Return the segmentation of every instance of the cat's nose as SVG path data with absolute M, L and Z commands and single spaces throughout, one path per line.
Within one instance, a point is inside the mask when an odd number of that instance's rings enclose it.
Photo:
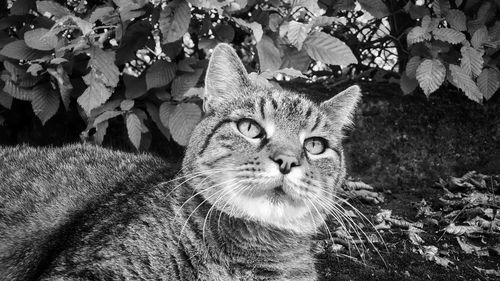
M 288 174 L 291 170 L 293 167 L 300 166 L 300 160 L 295 156 L 288 154 L 284 154 L 280 153 L 270 157 L 273 161 L 279 165 L 279 169 L 282 174 Z

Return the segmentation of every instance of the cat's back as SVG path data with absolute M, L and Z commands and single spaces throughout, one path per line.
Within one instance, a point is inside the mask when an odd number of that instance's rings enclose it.
M 31 266 L 42 260 L 47 260 L 65 245 L 61 242 L 67 237 L 71 236 L 85 215 L 118 194 L 139 191 L 169 179 L 178 170 L 177 165 L 173 165 L 157 157 L 146 154 L 135 154 L 116 151 L 90 145 L 72 145 L 60 148 L 35 148 L 26 146 L 0 147 L 0 275 L 0 279 L 9 276 L 15 279 L 36 275 L 36 271 L 43 265 Z

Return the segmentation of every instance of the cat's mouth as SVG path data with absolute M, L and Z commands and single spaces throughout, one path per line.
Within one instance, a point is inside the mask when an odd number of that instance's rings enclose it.
M 286 194 L 286 192 L 284 190 L 282 185 L 278 185 L 280 186 L 275 187 L 273 190 L 275 196 L 285 196 Z

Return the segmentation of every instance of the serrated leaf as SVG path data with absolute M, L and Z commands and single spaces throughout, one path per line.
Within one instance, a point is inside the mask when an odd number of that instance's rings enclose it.
M 20 100 L 29 101 L 32 99 L 33 94 L 33 90 L 20 87 L 16 85 L 11 81 L 7 80 L 4 86 L 3 91 L 7 93 L 13 97 Z
M 409 94 L 413 92 L 417 87 L 418 85 L 418 80 L 417 82 L 416 78 L 411 78 L 405 73 L 404 72 L 401 76 L 400 83 L 400 87 L 404 94 Z
M 56 18 L 60 18 L 72 14 L 67 8 L 54 1 L 37 1 L 36 4 L 38 12 L 43 15 L 46 13 L 48 13 Z
M 482 101 L 483 95 L 476 84 L 472 79 L 469 73 L 461 67 L 456 65 L 450 64 L 449 66 L 453 83 L 459 87 L 466 95 L 470 99 L 476 102 L 481 103 Z
M 120 108 L 124 111 L 128 111 L 132 109 L 135 103 L 134 100 L 133 100 L 125 99 L 127 100 L 123 100 L 120 104 Z
M 12 104 L 13 99 L 12 96 L 11 96 L 2 90 L 0 90 L 0 105 L 4 107 L 5 108 L 10 109 Z
M 389 15 L 389 10 L 385 4 L 382 0 L 358 0 L 358 2 L 361 6 L 361 8 L 365 10 L 369 13 L 374 17 L 380 19 L 385 17 Z
M 319 6 L 317 1 L 305 0 L 292 0 L 291 3 L 292 9 L 292 13 L 301 8 L 306 8 L 308 12 L 312 13 L 314 16 L 318 16 L 324 13 Z
M 411 59 L 407 62 L 405 70 L 406 70 L 406 74 L 408 78 L 415 78 L 416 76 L 416 70 L 422 61 L 422 58 L 418 56 L 413 56 L 415 57 L 409 58 Z
M 35 114 L 41 121 L 43 125 L 51 118 L 56 114 L 59 107 L 60 102 L 58 94 L 47 87 L 35 87 L 32 93 L 32 97 L 31 101 L 33 110 Z
M 305 24 L 295 21 L 290 21 L 288 25 L 287 35 L 286 35 L 290 43 L 295 46 L 299 50 L 301 50 L 303 44 L 309 33 L 311 29 L 311 25 L 307 24 Z
M 164 136 L 169 140 L 171 136 L 169 131 L 167 127 L 164 125 L 160 119 L 159 110 L 159 108 L 153 104 L 148 102 L 146 105 L 147 110 L 151 118 L 156 125 L 157 127 Z
M 80 97 L 76 100 L 89 116 L 91 111 L 91 110 L 98 107 L 107 101 L 110 97 L 112 93 L 100 79 L 96 75 L 95 71 L 93 69 L 91 72 L 83 77 L 85 82 L 89 86 Z
M 202 72 L 203 74 L 203 69 L 195 69 L 195 71 L 191 73 L 189 73 L 183 74 L 175 78 L 172 83 L 171 90 L 172 97 L 176 100 L 181 100 L 183 99 L 183 95 L 191 88 L 195 87 L 200 79 Z
M 73 87 L 71 83 L 68 75 L 65 71 L 63 67 L 60 65 L 56 67 L 58 69 L 48 68 L 47 71 L 50 75 L 56 79 L 59 91 L 61 97 L 66 110 L 68 111 L 69 109 L 70 100 L 71 94 Z
M 109 17 L 113 14 L 115 9 L 113 7 L 107 6 L 103 6 L 105 7 L 99 7 L 94 10 L 91 14 L 88 20 L 89 22 L 94 23 L 98 21 L 105 22 L 105 18 Z
M 457 44 L 462 42 L 466 39 L 465 35 L 461 32 L 453 29 L 451 28 L 437 28 L 432 31 L 433 34 L 435 39 L 439 40 L 453 44 Z
M 318 27 L 328 26 L 332 25 L 335 22 L 340 22 L 340 20 L 336 17 L 322 16 L 318 16 L 320 17 L 315 17 L 311 20 L 310 25 L 311 23 L 311 28 Z
M 450 10 L 449 10 L 446 16 L 446 20 L 451 27 L 452 28 L 458 31 L 466 31 L 467 28 L 466 23 L 466 17 L 462 10 L 452 9 Z
M 167 85 L 174 79 L 176 70 L 177 70 L 177 64 L 163 60 L 159 60 L 155 62 L 147 69 L 145 79 L 146 77 L 146 84 L 148 90 L 154 88 L 162 87 Z
M 126 74 L 123 74 L 123 81 L 125 85 L 125 97 L 128 99 L 135 99 L 142 96 L 143 95 L 147 92 L 147 86 L 145 78 L 145 74 L 138 77 Z
M 439 60 L 435 59 L 426 59 L 419 65 L 416 71 L 416 78 L 420 86 L 423 90 L 425 95 L 428 96 L 439 88 L 444 81 L 446 74 L 446 70 L 443 64 Z
M 18 40 L 9 43 L 3 47 L 0 51 L 0 55 L 11 58 L 19 60 L 28 60 L 39 59 L 51 53 L 43 51 L 33 49 L 27 46 L 24 40 Z
M 412 28 L 409 32 L 407 36 L 407 44 L 410 45 L 414 44 L 419 42 L 428 41 L 431 39 L 431 34 L 428 32 L 423 28 L 419 26 L 417 26 Z
M 94 119 L 93 125 L 94 127 L 101 123 L 109 120 L 120 115 L 122 115 L 122 112 L 113 110 L 114 111 L 106 111 L 101 114 Z
M 92 46 L 89 51 L 90 56 L 89 65 L 101 79 L 105 85 L 112 87 L 116 87 L 119 81 L 120 72 L 118 68 L 115 63 L 115 55 L 116 55 L 114 51 L 105 51 L 95 46 Z
M 15 64 L 9 61 L 10 60 L 5 60 L 3 63 L 5 70 L 9 71 L 10 76 L 10 80 L 14 81 L 12 82 L 17 82 L 27 76 L 27 72 L 29 72 L 29 67 L 27 71 L 26 68 L 21 66 L 17 63 Z
M 169 127 L 169 125 L 170 115 L 174 112 L 175 108 L 176 107 L 168 102 L 165 102 L 161 104 L 159 108 L 159 118 L 161 122 L 165 127 Z
M 313 31 L 307 38 L 304 43 L 304 47 L 309 56 L 315 60 L 328 64 L 335 65 L 342 65 L 344 66 L 355 63 L 354 64 L 358 63 L 357 59 L 352 52 L 352 51 L 345 43 L 338 39 L 328 34 L 317 31 Z
M 483 44 L 487 42 L 488 40 L 488 31 L 486 27 L 486 26 L 483 25 L 483 26 L 475 31 L 471 39 L 471 43 L 472 45 L 475 49 L 479 49 L 482 48 Z
M 130 112 L 126 117 L 126 125 L 129 138 L 132 143 L 137 150 L 138 148 L 139 150 L 142 133 L 143 124 L 142 123 L 138 116 L 134 113 Z
M 96 126 L 96 131 L 93 137 L 94 140 L 97 144 L 102 145 L 104 138 L 106 134 L 109 123 L 108 121 L 103 121 L 105 122 L 98 123 Z
M 486 100 L 488 100 L 496 93 L 500 86 L 500 76 L 497 70 L 489 68 L 485 68 L 478 77 L 477 80 L 477 84 L 483 96 Z
M 287 76 L 291 78 L 295 78 L 300 77 L 304 78 L 307 77 L 300 72 L 301 71 L 291 68 L 284 68 L 274 71 L 268 71 L 262 72 L 259 76 L 268 80 L 273 79 L 277 74 L 281 74 Z
M 189 6 L 187 2 L 183 0 L 175 0 L 170 2 L 167 7 L 160 12 L 159 25 L 160 30 L 163 36 L 162 44 L 173 42 L 179 40 L 184 34 L 188 32 L 189 25 L 191 18 L 191 14 Z
M 264 35 L 261 40 L 257 43 L 256 47 L 258 52 L 260 68 L 261 71 L 269 70 L 273 71 L 279 69 L 281 62 L 281 57 L 279 49 L 275 45 L 273 40 L 268 36 Z
M 291 68 L 296 69 L 302 72 L 306 72 L 307 71 L 312 60 L 304 49 L 300 50 L 301 51 L 298 50 L 294 47 L 284 47 L 283 50 L 284 54 L 282 63 L 280 67 L 282 69 L 287 68 Z
M 196 104 L 190 103 L 182 103 L 177 105 L 173 111 L 169 116 L 169 128 L 173 138 L 178 144 L 185 146 L 188 142 L 192 132 L 197 124 L 201 119 L 201 110 Z
M 242 26 L 251 30 L 255 38 L 256 42 L 259 42 L 261 39 L 263 35 L 263 30 L 261 24 L 257 22 L 252 22 L 250 23 L 245 21 L 245 20 L 238 18 L 233 18 L 233 19 L 238 25 Z
M 484 61 L 482 56 L 484 52 L 483 51 L 479 51 L 469 46 L 463 46 L 461 49 L 462 59 L 461 57 L 461 62 L 460 66 L 465 70 L 467 74 L 472 77 L 476 77 L 481 73 L 483 66 Z
M 435 14 L 439 16 L 442 15 L 447 14 L 447 13 L 450 9 L 450 5 L 449 0 L 434 0 L 432 3 L 432 8 Z
M 45 51 L 49 51 L 54 49 L 57 45 L 58 40 L 56 36 L 50 32 L 45 28 L 36 28 L 38 29 L 31 30 L 24 33 L 24 38 L 26 45 L 34 49 Z

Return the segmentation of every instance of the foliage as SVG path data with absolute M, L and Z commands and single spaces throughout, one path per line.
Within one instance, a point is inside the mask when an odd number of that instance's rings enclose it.
M 12 108 L 14 103 L 30 103 L 35 115 L 44 124 L 60 113 L 77 111 L 87 125 L 82 137 L 101 144 L 110 125 L 123 124 L 131 144 L 137 149 L 146 149 L 151 140 L 150 130 L 158 130 L 167 138 L 185 146 L 194 125 L 201 119 L 202 81 L 211 50 L 220 42 L 232 43 L 241 56 L 255 82 L 265 86 L 276 85 L 276 79 L 315 78 L 322 75 L 318 70 L 326 70 L 327 75 L 335 74 L 338 82 L 366 78 L 375 70 L 397 71 L 402 55 L 407 46 L 393 21 L 395 15 L 407 12 L 420 23 L 408 31 L 407 41 L 411 55 L 400 81 L 404 92 L 412 92 L 419 84 L 427 96 L 447 81 L 464 90 L 468 97 L 478 102 L 490 98 L 498 90 L 499 82 L 496 53 L 500 27 L 487 7 L 496 8 L 496 1 L 473 5 L 435 1 L 418 6 L 410 2 L 401 10 L 390 1 L 374 0 L 315 1 L 297 0 L 235 0 L 213 1 L 198 0 L 148 1 L 144 0 L 82 1 L 54 1 L 16 0 L 10 6 L 0 7 L 0 59 L 3 63 L 0 82 L 0 124 L 5 121 L 2 113 Z
M 462 90 L 468 98 L 479 103 L 485 100 L 490 99 L 500 86 L 500 79 L 498 51 L 500 47 L 500 22 L 496 16 L 500 1 L 451 1 L 435 0 L 418 6 L 409 1 L 405 8 L 411 17 L 418 20 L 419 24 L 409 30 L 406 39 L 411 56 L 402 75 L 401 88 L 406 93 L 412 92 L 419 85 L 427 96 L 436 91 L 442 84 L 447 82 Z

